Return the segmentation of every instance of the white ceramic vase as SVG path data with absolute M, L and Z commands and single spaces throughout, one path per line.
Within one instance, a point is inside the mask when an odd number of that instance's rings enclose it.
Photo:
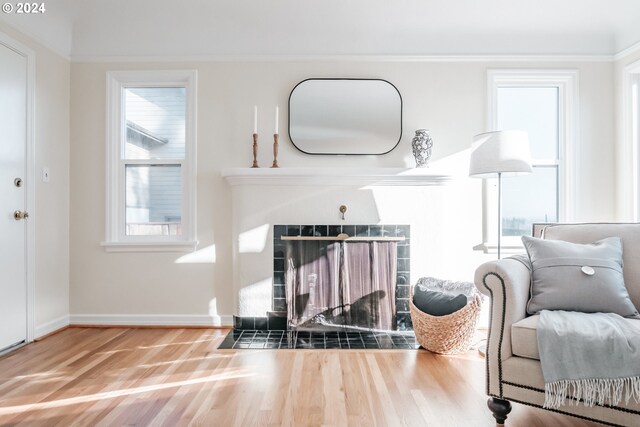
M 419 129 L 415 131 L 415 135 L 412 140 L 412 144 L 413 154 L 415 158 L 416 162 L 416 167 L 422 168 L 427 167 L 432 153 L 433 141 L 427 129 Z

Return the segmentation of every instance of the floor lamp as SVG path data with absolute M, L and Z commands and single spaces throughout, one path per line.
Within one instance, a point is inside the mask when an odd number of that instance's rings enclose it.
M 498 181 L 498 230 L 497 251 L 498 259 L 501 258 L 502 214 L 502 176 L 509 175 L 527 174 L 532 172 L 530 148 L 527 133 L 523 131 L 510 130 L 484 133 L 474 136 L 470 161 L 469 175 L 473 177 L 486 178 L 491 178 L 497 175 Z
M 484 133 L 474 136 L 470 161 L 469 175 L 473 177 L 486 178 L 491 178 L 497 175 L 498 181 L 498 224 L 497 257 L 501 259 L 502 213 L 502 176 L 532 173 L 530 148 L 527 133 L 523 131 L 496 131 Z M 479 353 L 484 356 L 486 352 L 486 342 L 478 347 Z

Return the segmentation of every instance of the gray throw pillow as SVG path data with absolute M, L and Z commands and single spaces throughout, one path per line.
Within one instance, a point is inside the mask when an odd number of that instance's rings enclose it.
M 589 244 L 578 244 L 557 240 L 546 240 L 524 236 L 522 240 L 529 256 L 532 268 L 531 293 L 526 312 L 533 314 L 545 309 L 575 311 L 590 313 L 595 312 L 615 313 L 625 317 L 638 317 L 638 311 L 631 301 L 624 283 L 622 255 L 622 240 L 618 237 L 611 237 Z
M 429 290 L 417 284 L 414 289 L 413 302 L 417 309 L 425 313 L 435 316 L 442 316 L 452 314 L 467 305 L 467 297 L 463 294 L 455 295 L 443 292 Z

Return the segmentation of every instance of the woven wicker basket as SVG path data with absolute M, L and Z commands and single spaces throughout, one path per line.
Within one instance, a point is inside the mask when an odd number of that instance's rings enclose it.
M 474 336 L 476 326 L 480 313 L 482 300 L 480 294 L 475 293 L 472 301 L 459 310 L 449 315 L 439 316 L 433 316 L 419 310 L 413 303 L 413 297 L 410 298 L 410 313 L 416 338 L 422 347 L 434 353 L 447 354 L 463 353 L 469 350 Z

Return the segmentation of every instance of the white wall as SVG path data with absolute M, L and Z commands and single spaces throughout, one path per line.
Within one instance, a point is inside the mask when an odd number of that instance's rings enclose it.
M 0 30 L 34 51 L 36 58 L 35 111 L 35 191 L 36 201 L 35 212 L 30 212 L 30 220 L 35 223 L 36 236 L 35 257 L 35 327 L 36 337 L 46 334 L 68 323 L 69 305 L 69 133 L 70 64 L 68 60 L 50 51 L 39 44 L 15 31 L 5 23 L 0 22 Z M 42 168 L 46 166 L 50 168 L 50 182 L 44 183 L 41 179 Z
M 308 77 L 357 77 L 384 78 L 396 85 L 403 97 L 403 139 L 395 150 L 385 156 L 309 156 L 297 151 L 282 130 L 279 161 L 281 167 L 401 167 L 413 165 L 410 144 L 415 129 L 428 127 L 434 139 L 434 160 L 459 157 L 469 146 L 473 135 L 485 130 L 486 98 L 486 69 L 491 68 L 572 68 L 580 71 L 580 122 L 577 221 L 606 221 L 614 219 L 615 209 L 614 181 L 613 66 L 610 62 L 559 63 L 453 62 L 275 62 L 130 63 L 73 63 L 71 69 L 71 191 L 71 314 L 76 315 L 143 314 L 209 314 L 213 303 L 219 314 L 226 315 L 237 313 L 239 289 L 234 289 L 234 236 L 248 230 L 231 230 L 233 203 L 230 187 L 220 174 L 222 168 L 250 166 L 253 105 L 259 106 L 260 164 L 265 167 L 271 163 L 270 136 L 273 132 L 273 109 L 278 104 L 281 109 L 280 129 L 286 129 L 286 110 L 288 95 L 295 84 Z M 105 119 L 105 73 L 111 69 L 198 69 L 198 237 L 202 251 L 185 257 L 175 253 L 106 253 L 98 244 L 104 239 Z M 421 250 L 412 252 L 412 264 L 421 268 L 415 273 L 472 279 L 472 272 L 481 261 L 495 256 L 474 252 L 471 247 L 482 242 L 480 181 L 473 181 L 445 194 L 433 189 L 435 201 L 442 199 L 446 209 L 436 203 L 423 206 L 444 217 L 449 215 L 448 209 L 463 209 L 466 221 L 464 234 L 458 236 L 436 230 L 414 228 L 413 236 L 425 240 Z M 376 214 L 370 209 L 379 198 L 358 189 L 334 191 L 328 188 L 321 199 L 362 207 L 362 214 L 350 216 L 351 223 L 368 223 L 378 218 L 381 222 L 401 223 L 420 214 Z M 284 212 L 300 214 L 298 222 L 333 222 L 317 215 L 311 216 L 305 207 L 285 209 L 291 199 L 304 200 L 307 196 L 272 187 L 256 195 L 256 209 L 261 209 L 260 200 L 281 201 Z M 271 248 L 254 256 L 258 281 L 270 271 Z M 264 217 L 240 219 L 241 228 L 275 222 L 290 222 L 290 216 L 279 221 L 265 212 Z M 450 259 L 457 257 L 457 262 L 433 263 L 429 257 L 440 250 L 439 242 L 456 241 L 441 251 Z M 428 235 L 440 236 L 431 242 Z M 236 287 L 240 284 L 236 270 Z

